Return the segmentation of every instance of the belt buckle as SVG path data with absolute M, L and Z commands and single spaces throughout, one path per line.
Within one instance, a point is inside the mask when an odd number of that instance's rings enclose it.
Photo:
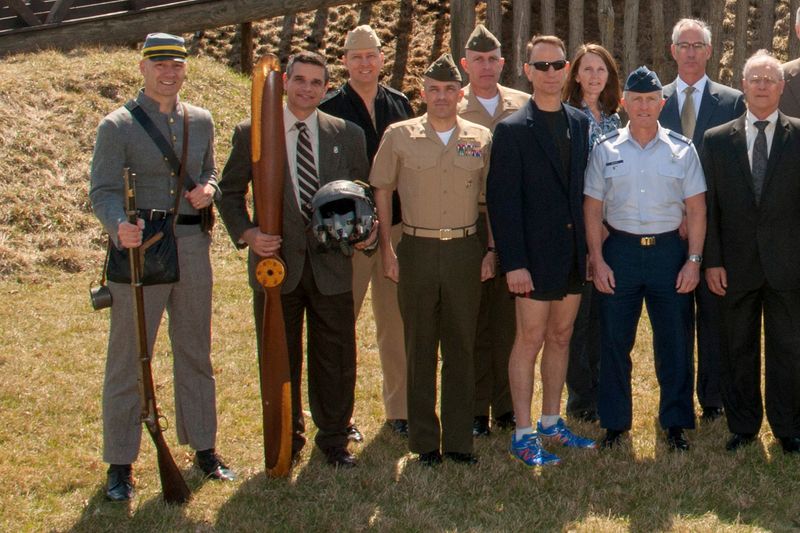
M 450 240 L 453 238 L 452 232 L 454 231 L 450 228 L 439 229 L 439 240 L 445 241 Z
M 653 246 L 656 244 L 656 237 L 654 236 L 644 236 L 640 238 L 640 245 L 644 247 L 648 247 Z

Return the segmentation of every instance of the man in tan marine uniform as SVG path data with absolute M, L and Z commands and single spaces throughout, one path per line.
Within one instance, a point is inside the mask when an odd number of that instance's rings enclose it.
M 515 421 L 508 379 L 508 362 L 515 335 L 515 303 L 509 296 L 505 276 L 497 276 L 483 282 L 475 349 L 475 404 L 473 426 L 473 436 L 488 436 L 490 432 L 489 420 L 490 406 L 495 426 L 504 429 L 514 429 Z M 468 74 L 470 83 L 464 89 L 464 97 L 458 104 L 458 115 L 467 120 L 484 126 L 493 131 L 496 124 L 524 106 L 530 98 L 529 94 L 498 84 L 504 64 L 499 40 L 480 23 L 466 40 L 465 56 L 460 59 L 461 68 Z M 486 217 L 481 215 L 478 219 L 478 235 L 483 246 L 496 257 L 493 249 L 488 249 L 488 235 Z M 479 212 L 486 213 L 485 195 L 481 194 L 479 202 Z
M 397 188 L 403 208 L 403 236 L 396 255 L 391 240 L 391 225 L 379 225 L 385 275 L 398 283 L 398 297 L 404 327 L 408 365 L 408 398 L 409 448 L 418 454 L 421 464 L 432 466 L 442 462 L 442 455 L 458 463 L 475 464 L 471 427 L 474 398 L 474 345 L 482 281 L 494 275 L 495 257 L 486 253 L 477 236 L 478 200 L 483 189 L 489 161 L 491 134 L 487 128 L 457 117 L 457 104 L 463 96 L 460 73 L 449 54 L 444 54 L 425 71 L 423 97 L 429 111 L 421 117 L 393 124 L 386 131 L 373 163 L 369 182 L 375 187 L 379 219 L 392 220 L 392 192 Z M 439 345 L 442 353 L 441 424 L 436 412 L 436 373 Z

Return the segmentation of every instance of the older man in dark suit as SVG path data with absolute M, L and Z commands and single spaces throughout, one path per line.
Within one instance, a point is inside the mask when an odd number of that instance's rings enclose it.
M 302 52 L 289 59 L 284 77 L 287 98 L 284 113 L 288 165 L 284 189 L 283 236 L 261 234 L 256 220 L 248 214 L 245 198 L 251 178 L 250 121 L 238 124 L 233 137 L 233 148 L 220 181 L 222 199 L 216 204 L 236 247 L 249 246 L 249 275 L 254 294 L 254 309 L 257 337 L 259 344 L 264 305 L 264 291 L 255 279 L 255 255 L 268 258 L 279 252 L 286 264 L 286 277 L 281 292 L 291 371 L 293 433 L 292 456 L 296 456 L 305 443 L 300 387 L 303 361 L 302 339 L 304 314 L 308 321 L 308 384 L 311 413 L 318 430 L 315 441 L 331 466 L 354 467 L 355 459 L 347 450 L 347 427 L 353 411 L 356 361 L 351 259 L 339 253 L 320 251 L 316 240 L 309 228 L 310 206 L 302 191 L 308 182 L 310 168 L 318 186 L 339 179 L 367 179 L 369 169 L 363 132 L 357 125 L 321 112 L 316 109 L 327 88 L 328 73 L 323 57 L 309 52 Z
M 765 50 L 759 50 L 745 63 L 742 82 L 748 107 L 747 115 L 706 132 L 702 161 L 708 184 L 708 230 L 705 245 L 707 282 L 711 291 L 722 297 L 722 373 L 723 395 L 731 437 L 725 448 L 734 450 L 755 440 L 762 420 L 760 341 L 762 317 L 764 321 L 766 414 L 774 435 L 779 439 L 786 453 L 800 453 L 800 249 L 797 244 L 797 232 L 800 228 L 800 165 L 796 159 L 800 149 L 800 120 L 788 117 L 777 109 L 785 84 L 780 63 Z
M 528 58 L 524 70 L 534 89 L 532 99 L 522 108 L 496 126 L 487 189 L 487 204 L 501 269 L 506 275 L 509 291 L 515 295 L 517 330 L 509 362 L 509 380 L 517 426 L 509 448 L 512 455 L 529 466 L 559 463 L 559 458 L 542 447 L 542 436 L 565 446 L 585 448 L 595 447 L 594 441 L 573 434 L 560 417 L 561 398 L 567 371 L 569 344 L 586 274 L 586 250 L 582 210 L 583 177 L 588 155 L 588 119 L 581 111 L 561 103 L 561 91 L 569 71 L 563 42 L 556 36 L 535 36 L 527 46 Z M 534 433 L 531 412 L 536 358 L 543 349 L 541 368 L 543 393 L 542 416 Z
M 681 19 L 673 26 L 671 52 L 678 68 L 678 78 L 663 88 L 663 95 L 666 100 L 658 119 L 662 126 L 690 138 L 699 153 L 702 149 L 703 135 L 707 129 L 730 121 L 742 115 L 745 110 L 744 100 L 741 92 L 710 80 L 706 73 L 706 65 L 711 56 L 711 32 L 706 22 L 694 19 Z M 696 305 L 696 325 L 698 349 L 697 362 L 696 394 L 702 410 L 704 420 L 714 420 L 723 414 L 720 384 L 720 323 L 718 298 L 711 293 L 701 275 L 701 281 L 694 293 Z

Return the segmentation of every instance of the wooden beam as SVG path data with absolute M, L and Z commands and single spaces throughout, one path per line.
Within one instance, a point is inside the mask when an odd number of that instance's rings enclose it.
M 57 0 L 53 5 L 50 10 L 45 21 L 45 24 L 58 23 L 62 22 L 70 8 L 74 2 L 74 0 Z
M 250 75 L 253 68 L 253 47 L 252 22 L 246 22 L 241 24 L 240 29 L 240 40 L 241 44 L 240 53 L 240 64 L 241 72 L 246 75 Z
M 37 26 L 42 24 L 41 20 L 34 13 L 23 0 L 4 0 L 8 5 L 24 22 L 30 26 Z
M 147 4 L 145 0 L 130 0 L 131 8 L 133 10 L 140 10 L 145 8 Z
M 122 44 L 142 41 L 148 32 L 163 31 L 175 34 L 190 33 L 201 30 L 279 16 L 290 12 L 309 11 L 325 7 L 354 3 L 353 0 L 193 0 L 173 3 L 166 6 L 159 6 L 96 19 L 88 19 L 64 22 L 56 27 L 49 26 L 43 31 L 32 28 L 25 28 L 0 35 L 0 56 L 12 53 L 48 49 L 68 50 L 84 44 Z M 361 0 L 361 2 L 373 2 L 377 0 Z M 21 3 L 23 0 L 5 0 Z

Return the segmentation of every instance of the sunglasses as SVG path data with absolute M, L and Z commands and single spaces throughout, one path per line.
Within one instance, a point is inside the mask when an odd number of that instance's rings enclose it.
M 528 64 L 537 70 L 543 72 L 547 72 L 551 66 L 556 71 L 562 70 L 566 65 L 568 61 L 561 59 L 563 60 L 551 61 L 545 61 L 529 62 Z

